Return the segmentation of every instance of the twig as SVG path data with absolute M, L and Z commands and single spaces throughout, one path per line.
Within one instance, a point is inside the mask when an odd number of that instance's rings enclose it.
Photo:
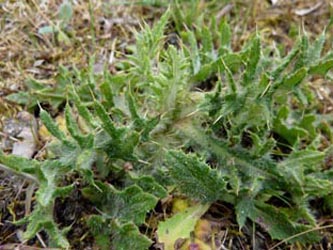
M 218 20 L 220 19 L 225 15 L 231 11 L 234 6 L 233 4 L 227 4 L 222 10 L 217 13 L 216 18 Z
M 319 2 L 313 6 L 307 9 L 305 9 L 295 10 L 294 13 L 299 16 L 304 16 L 309 14 L 317 10 L 322 6 L 323 2 L 321 1 Z

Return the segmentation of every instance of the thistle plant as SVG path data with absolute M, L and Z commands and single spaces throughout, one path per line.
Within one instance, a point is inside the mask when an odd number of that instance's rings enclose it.
M 324 158 L 331 154 L 330 148 L 320 150 L 323 137 L 321 118 L 315 111 L 316 107 L 315 98 L 306 80 L 314 76 L 325 77 L 333 65 L 332 54 L 323 55 L 325 31 L 312 43 L 305 34 L 291 51 L 283 58 L 273 52 L 273 58 L 261 44 L 260 33 L 255 33 L 241 51 L 236 52 L 231 49 L 231 31 L 226 21 L 215 27 L 214 34 L 205 26 L 196 30 L 187 29 L 180 34 L 180 47 L 165 46 L 165 31 L 170 15 L 168 11 L 152 28 L 147 25 L 137 35 L 136 47 L 133 53 L 121 62 L 123 70 L 114 75 L 105 72 L 103 79 L 94 78 L 88 86 L 73 83 L 72 74 L 65 74 L 68 83 L 65 112 L 66 131 L 61 130 L 46 111 L 41 110 L 40 118 L 55 139 L 48 145 L 49 158 L 43 161 L 25 159 L 0 153 L 0 162 L 15 171 L 31 175 L 37 180 L 36 204 L 31 214 L 19 222 L 28 224 L 24 237 L 30 239 L 43 229 L 49 235 L 50 245 L 66 248 L 71 247 L 66 235 L 70 228 L 59 228 L 53 217 L 55 199 L 69 197 L 77 182 L 81 183 L 80 193 L 96 207 L 98 212 L 89 215 L 85 222 L 100 249 L 148 249 L 153 240 L 139 230 L 139 226 L 145 223 L 145 217 L 156 205 L 158 201 L 167 196 L 171 186 L 189 198 L 207 205 L 220 201 L 232 204 L 236 212 L 236 219 L 241 229 L 248 220 L 256 223 L 269 233 L 273 239 L 283 239 L 316 227 L 317 222 L 310 204 L 313 199 L 322 198 L 330 205 L 329 197 L 332 193 L 332 170 L 323 167 Z M 307 242 L 313 242 L 319 239 L 315 230 L 292 239 Z M 208 90 L 203 87 L 205 80 L 213 85 Z M 72 183 L 63 182 L 71 176 Z

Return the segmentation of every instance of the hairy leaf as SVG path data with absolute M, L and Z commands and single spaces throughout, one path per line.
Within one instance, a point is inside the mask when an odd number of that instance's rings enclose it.
M 43 123 L 51 134 L 55 137 L 61 141 L 65 141 L 66 139 L 66 137 L 63 131 L 60 130 L 59 126 L 55 123 L 50 115 L 45 110 L 41 109 L 40 113 L 40 117 Z
M 247 60 L 246 71 L 245 71 L 242 83 L 245 86 L 252 83 L 256 75 L 256 72 L 260 58 L 261 54 L 261 47 L 260 40 L 258 36 L 257 36 L 251 41 L 251 45 L 249 53 Z
M 144 223 L 146 214 L 149 210 L 153 209 L 157 202 L 157 198 L 151 194 L 145 192 L 139 187 L 135 185 L 130 186 L 120 191 L 111 185 L 100 182 L 96 182 L 96 184 L 101 191 L 96 190 L 94 187 L 86 188 L 83 191 L 84 195 L 95 203 L 99 204 L 100 208 L 109 218 L 116 219 L 120 221 L 125 223 L 129 221 L 133 221 L 136 225 L 140 225 Z
M 126 223 L 122 224 L 116 221 L 113 221 L 112 225 L 112 244 L 111 244 L 113 249 L 126 250 L 131 249 L 144 250 L 148 249 L 151 245 L 152 241 L 145 236 L 141 234 L 137 226 L 132 223 Z
M 95 119 L 85 105 L 77 93 L 73 85 L 72 88 L 71 96 L 80 115 L 92 128 L 96 128 L 98 124 Z
M 103 128 L 113 139 L 118 140 L 119 138 L 119 133 L 114 124 L 114 123 L 105 109 L 102 105 L 102 104 L 96 101 L 95 100 L 94 107 L 95 107 L 97 116 L 99 117 L 102 123 L 102 126 Z
M 299 51 L 299 46 L 295 46 L 292 50 L 280 63 L 270 74 L 273 80 L 275 80 L 279 78 L 281 74 L 290 64 L 294 58 L 298 55 Z
M 315 74 L 325 76 L 329 70 L 331 70 L 333 67 L 333 60 L 328 60 L 326 61 L 321 61 L 317 64 L 310 67 L 309 69 L 309 73 L 311 74 Z
M 182 192 L 192 198 L 197 199 L 204 202 L 212 202 L 217 200 L 222 197 L 225 190 L 226 183 L 222 176 L 218 172 L 217 170 L 211 169 L 208 165 L 201 161 L 194 155 L 187 155 L 179 151 L 168 151 L 166 164 L 167 163 L 170 169 L 170 173 L 172 176 L 175 182 L 181 191 Z
M 110 223 L 108 219 L 102 216 L 98 215 L 91 215 L 87 220 L 86 222 L 91 232 L 95 239 L 96 244 L 100 247 L 101 250 L 109 250 L 111 247 L 111 242 L 110 238 L 111 232 L 111 228 L 109 224 Z
M 320 238 L 316 231 L 309 232 L 302 234 L 300 233 L 307 231 L 312 227 L 291 221 L 290 220 L 287 215 L 280 210 L 272 206 L 273 205 L 264 204 L 260 202 L 256 202 L 255 207 L 249 214 L 250 219 L 260 225 L 263 229 L 267 231 L 273 239 L 277 239 L 282 240 L 294 235 L 299 234 L 299 236 L 292 239 L 291 242 L 299 241 L 306 242 L 317 242 Z
M 132 177 L 132 179 L 134 182 L 136 184 L 145 192 L 152 194 L 157 197 L 160 198 L 165 198 L 167 195 L 167 191 L 159 184 L 156 181 L 153 177 L 149 176 L 142 176 L 138 177 Z
M 230 27 L 225 20 L 221 24 L 220 28 L 221 38 L 221 47 L 224 47 L 229 48 L 231 43 L 231 31 Z
M 73 114 L 71 112 L 69 105 L 67 104 L 65 109 L 65 113 L 66 125 L 67 129 L 72 137 L 75 139 L 82 149 L 87 148 L 92 148 L 93 146 L 93 139 L 94 139 L 92 134 L 89 134 L 84 136 L 81 132 L 77 124 L 77 122 L 74 118 Z

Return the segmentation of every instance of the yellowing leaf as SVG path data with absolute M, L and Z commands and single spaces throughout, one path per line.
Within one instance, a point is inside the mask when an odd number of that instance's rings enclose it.
M 159 244 L 160 243 L 164 245 L 164 250 L 174 250 L 174 245 L 177 240 L 182 239 L 190 239 L 190 234 L 194 229 L 197 222 L 200 218 L 207 210 L 209 208 L 209 204 L 204 205 L 200 204 L 189 208 L 182 212 L 178 213 L 165 221 L 160 223 L 157 232 Z
M 187 199 L 181 198 L 176 198 L 173 200 L 172 207 L 172 212 L 174 213 L 183 212 L 185 210 L 189 207 L 189 201 Z

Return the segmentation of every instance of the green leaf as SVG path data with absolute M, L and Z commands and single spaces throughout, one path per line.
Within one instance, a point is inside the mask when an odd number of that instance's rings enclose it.
M 84 149 L 86 150 L 82 150 L 77 156 L 76 165 L 76 169 L 79 170 L 81 169 L 90 170 L 95 161 L 96 157 L 96 156 L 95 152 L 91 149 Z
M 152 118 L 147 121 L 146 122 L 144 129 L 141 134 L 142 140 L 143 141 L 148 141 L 149 139 L 150 134 L 155 127 L 159 124 L 160 120 L 160 116 L 157 116 Z
M 217 170 L 212 169 L 206 164 L 193 155 L 188 155 L 183 153 L 179 151 L 168 151 L 166 164 L 167 163 L 170 169 L 170 173 L 181 192 L 185 194 L 194 199 L 198 199 L 203 202 L 211 202 L 215 201 L 219 199 L 223 196 L 223 192 L 225 191 L 226 183 L 222 176 L 218 172 Z
M 42 26 L 44 27 L 40 27 L 38 30 L 38 33 L 42 35 L 44 34 L 48 34 L 53 33 L 56 31 L 56 28 L 52 26 Z
M 67 172 L 68 168 L 64 166 L 58 161 L 44 161 L 40 168 L 40 173 L 36 176 L 39 181 L 39 187 L 36 193 L 36 199 L 37 203 L 33 211 L 29 216 L 27 220 L 28 224 L 27 228 L 24 234 L 24 238 L 29 239 L 33 238 L 39 231 L 44 230 L 49 236 L 51 241 L 57 246 L 67 248 L 69 247 L 69 243 L 65 237 L 66 230 L 60 230 L 57 226 L 53 219 L 53 208 L 56 197 L 64 197 L 69 195 L 73 189 L 74 185 L 70 185 L 61 187 L 58 187 L 58 183 L 61 178 L 61 175 Z
M 312 140 L 313 139 L 317 136 L 317 130 L 315 124 L 315 123 L 317 120 L 317 116 L 314 114 L 308 114 L 304 115 L 300 123 L 299 122 L 299 126 L 307 130 Z
M 231 40 L 231 31 L 230 27 L 226 21 L 224 20 L 221 24 L 220 28 L 221 38 L 221 47 L 223 47 L 230 48 Z
M 116 221 L 113 221 L 111 225 L 112 227 L 112 249 L 123 250 L 135 249 L 138 250 L 148 250 L 152 243 L 152 241 L 145 236 L 141 234 L 137 226 L 130 222 L 122 224 Z
M 141 225 L 145 221 L 145 217 L 147 212 L 154 208 L 158 200 L 155 196 L 145 192 L 139 187 L 135 185 L 130 186 L 120 191 L 111 185 L 96 181 L 96 184 L 102 192 L 99 192 L 93 187 L 83 189 L 83 194 L 97 204 L 99 204 L 100 209 L 106 214 L 109 218 L 116 219 L 123 223 L 130 221 L 137 225 Z
M 258 99 L 263 97 L 268 91 L 271 85 L 271 80 L 268 74 L 266 73 L 265 73 L 261 75 L 261 78 L 257 87 L 258 89 L 257 97 Z
M 311 226 L 305 225 L 299 223 L 293 222 L 289 220 L 288 216 L 279 209 L 270 205 L 259 202 L 256 202 L 255 207 L 249 214 L 250 219 L 260 225 L 263 229 L 267 231 L 273 239 L 282 240 L 294 235 L 301 234 L 297 237 L 293 238 L 290 242 L 300 241 L 304 243 L 318 242 L 320 238 L 317 232 L 314 231 L 302 234 L 301 233 L 311 229 Z
M 73 10 L 71 5 L 69 1 L 68 3 L 68 0 L 64 0 L 64 2 L 60 5 L 59 10 L 59 18 L 64 24 L 68 24 L 71 19 L 73 14 Z
M 121 158 L 125 160 L 134 160 L 137 158 L 133 155 L 135 147 L 137 146 L 140 140 L 140 134 L 134 131 L 128 131 L 128 133 L 123 137 L 123 141 L 122 142 L 119 146 L 118 155 L 117 154 L 114 156 Z
M 100 119 L 101 120 L 103 129 L 110 135 L 110 137 L 116 140 L 118 140 L 120 135 L 114 124 L 114 123 L 105 109 L 100 102 L 96 101 L 95 100 L 94 105 L 96 112 L 97 115 Z
M 309 59 L 311 60 L 311 58 L 309 58 L 308 58 L 309 40 L 307 36 L 305 35 L 303 35 L 300 42 L 300 52 L 298 56 L 297 60 L 295 63 L 294 71 L 295 70 L 297 70 L 303 67 L 307 66 L 308 62 Z
M 132 179 L 136 185 L 137 185 L 145 192 L 152 194 L 157 197 L 161 199 L 166 197 L 168 194 L 165 188 L 164 188 L 159 184 L 156 181 L 153 177 L 149 176 L 141 176 L 139 177 L 132 177 Z
M 194 32 L 190 31 L 187 31 L 188 39 L 189 39 L 190 47 L 191 57 L 190 57 L 192 61 L 193 73 L 196 74 L 200 71 L 201 65 L 199 50 L 195 36 Z
M 325 76 L 329 70 L 331 70 L 333 67 L 333 59 L 325 61 L 320 61 L 318 64 L 314 65 L 309 68 L 309 74 Z
M 259 156 L 263 156 L 269 154 L 276 145 L 276 141 L 272 138 L 262 138 L 258 135 L 254 133 L 250 135 L 253 141 L 254 147 L 254 155 L 258 157 Z
M 60 176 L 64 175 L 68 171 L 68 167 L 64 166 L 58 161 L 44 161 L 41 167 L 42 174 L 39 178 L 40 182 L 38 191 L 36 193 L 36 198 L 38 202 L 42 207 L 46 208 L 52 206 L 54 202 L 56 197 L 63 197 L 69 194 L 73 190 L 73 185 L 58 187 L 59 183 Z
M 261 103 L 258 101 L 252 101 L 251 103 L 247 104 L 246 103 L 247 108 L 247 112 L 240 112 L 237 116 L 236 114 L 234 118 L 235 126 L 236 128 L 236 124 L 240 126 L 244 126 L 249 128 L 253 127 L 257 127 L 262 125 L 265 124 L 269 124 L 271 120 L 271 116 L 270 111 L 265 103 Z
M 301 68 L 297 70 L 297 71 L 290 75 L 284 78 L 281 85 L 286 87 L 289 89 L 291 89 L 298 85 L 304 80 L 307 75 L 307 71 L 306 68 Z
M 240 229 L 244 227 L 246 220 L 254 211 L 255 207 L 254 206 L 254 200 L 253 198 L 246 195 L 243 195 L 238 198 L 238 201 L 236 206 L 235 207 L 236 211 L 236 215 L 238 226 L 239 224 Z
M 29 78 L 26 82 L 26 86 L 30 89 L 37 90 L 41 90 L 45 89 L 45 84 L 42 83 L 32 78 Z
M 146 250 L 151 246 L 152 242 L 138 230 L 137 226 L 129 222 L 122 224 L 115 220 L 111 220 L 99 215 L 92 215 L 87 219 L 87 224 L 91 231 L 95 239 L 96 244 L 100 247 L 101 250 L 117 249 L 121 250 L 134 249 L 139 249 Z
M 134 123 L 135 128 L 140 131 L 141 130 L 143 129 L 145 124 L 144 120 L 140 117 L 137 111 L 137 106 L 136 108 L 135 102 L 131 93 L 129 91 L 126 95 L 126 98 L 128 103 L 128 107 L 131 114 L 131 117 Z
M 317 166 L 324 160 L 325 156 L 325 152 L 322 152 L 314 150 L 300 150 L 302 151 L 291 152 L 293 153 L 289 154 L 288 158 L 278 164 L 291 168 L 289 166 L 302 165 Z
M 317 174 L 313 173 L 315 174 L 307 175 L 305 177 L 304 184 L 305 184 L 304 188 L 304 192 L 306 192 L 306 194 L 316 197 L 324 197 L 328 195 L 332 195 L 333 185 L 333 184 L 331 180 L 326 180 L 322 178 L 320 178 Z
M 52 117 L 43 109 L 41 107 L 40 116 L 40 117 L 43 123 L 49 132 L 55 137 L 61 141 L 65 141 L 66 139 L 66 137 L 63 131 L 60 130 L 58 126 L 54 121 Z
M 210 75 L 214 73 L 214 68 L 213 63 L 208 64 L 204 65 L 203 65 L 197 73 L 192 76 L 191 82 L 195 82 L 194 83 L 203 81 L 204 79 L 209 78 Z M 195 63 L 192 59 L 192 64 Z
M 303 128 L 299 127 L 292 118 L 290 114 L 290 110 L 288 106 L 282 106 L 278 112 L 278 113 L 274 120 L 273 125 L 273 131 L 279 135 L 283 138 L 293 146 L 296 142 L 299 139 L 306 138 L 308 135 L 308 131 Z
M 210 30 L 205 26 L 202 29 L 201 33 L 202 41 L 202 49 L 201 49 L 204 56 L 203 60 L 203 64 L 205 64 L 209 62 L 213 59 L 213 38 Z
M 174 250 L 175 243 L 179 239 L 190 239 L 190 235 L 192 231 L 194 231 L 195 226 L 197 222 L 201 217 L 208 209 L 210 205 L 203 205 L 200 204 L 190 207 L 183 211 L 178 213 L 170 218 L 163 222 L 160 222 L 157 230 L 158 242 L 163 244 L 165 250 Z
M 66 33 L 61 30 L 59 30 L 59 32 L 57 34 L 57 38 L 59 42 L 63 42 L 67 45 L 70 45 L 70 39 Z
M 228 79 L 229 87 L 232 93 L 236 93 L 237 91 L 237 86 L 233 77 L 233 75 L 231 71 L 224 61 L 222 57 L 221 56 L 221 60 L 223 67 L 223 69 L 226 73 Z
M 298 54 L 300 49 L 299 46 L 299 45 L 295 46 L 294 46 L 290 53 L 284 58 L 283 59 L 276 68 L 272 71 L 270 75 L 273 80 L 275 80 L 279 78 L 281 74 L 288 66 L 292 61 Z
M 108 219 L 102 216 L 98 215 L 90 215 L 86 222 L 88 227 L 89 227 L 90 231 L 94 237 L 96 243 L 100 248 L 102 250 L 109 250 L 111 247 L 111 243 L 110 239 L 111 229 Z
M 219 72 L 223 72 L 224 68 L 228 67 L 230 71 L 233 72 L 237 71 L 243 64 L 242 60 L 239 54 L 233 53 L 228 53 L 218 58 L 218 59 L 211 63 L 201 66 L 200 70 L 191 77 L 191 82 L 197 83 L 203 81 L 208 78 L 213 74 Z
M 165 28 L 169 20 L 170 16 L 170 9 L 167 9 L 157 22 L 152 29 L 152 33 L 154 36 L 155 43 L 156 42 L 160 42 L 160 39 L 163 35 Z
M 248 84 L 252 83 L 255 78 L 257 69 L 261 54 L 261 47 L 260 40 L 258 36 L 255 36 L 251 42 L 251 45 L 249 53 L 247 60 L 246 70 L 244 74 L 242 84 L 243 86 L 247 86 Z
M 113 98 L 114 98 L 112 90 L 110 85 L 111 85 L 109 81 L 111 80 L 109 78 L 107 82 L 106 80 L 103 84 L 100 85 L 100 89 L 103 96 L 106 104 L 106 108 L 109 109 L 115 106 Z
M 193 127 L 187 131 L 183 130 L 183 131 L 196 145 L 200 146 L 201 149 L 209 152 L 216 157 L 221 165 L 219 168 L 224 177 L 228 178 L 229 169 L 233 167 L 236 168 L 239 173 L 245 176 L 252 181 L 255 178 L 264 177 L 268 180 L 264 185 L 271 186 L 275 186 L 280 179 L 280 174 L 275 162 L 268 158 L 264 157 L 257 159 L 250 155 L 248 151 L 239 147 L 232 147 L 224 142 L 204 133 L 204 131 L 201 131 L 197 128 Z M 228 196 L 228 193 L 224 192 L 223 194 L 219 191 L 220 195 L 218 199 L 224 200 L 234 204 L 233 198 Z M 195 194 L 189 190 L 188 190 L 190 197 L 195 196 Z M 215 186 L 215 190 L 220 190 Z M 218 195 L 216 191 L 214 195 Z M 205 173 L 206 177 L 208 179 L 209 178 Z M 209 180 L 205 182 L 209 183 Z M 200 182 L 197 186 L 201 184 Z
M 54 156 L 59 158 L 59 163 L 60 161 L 62 165 L 67 166 L 71 166 L 75 165 L 75 164 L 77 157 L 81 150 L 78 145 L 77 143 L 65 142 L 67 143 L 54 143 L 50 144 L 49 149 L 51 156 Z
M 25 173 L 37 176 L 41 174 L 40 169 L 41 163 L 36 160 L 27 159 L 25 158 L 13 155 L 5 155 L 3 151 L 1 149 L 0 152 L 0 162 L 6 166 L 7 167 L 18 173 Z
M 92 148 L 93 146 L 93 138 L 94 140 L 92 133 L 91 135 L 83 136 L 77 124 L 77 122 L 74 118 L 73 114 L 72 114 L 68 103 L 67 103 L 65 108 L 65 112 L 66 126 L 71 136 L 75 139 L 82 149 L 87 148 Z
M 318 37 L 314 43 L 314 45 L 309 47 L 308 54 L 308 58 L 312 61 L 308 62 L 311 64 L 315 63 L 320 59 L 323 48 L 325 43 L 326 37 L 326 30 L 324 30 Z
M 46 211 L 46 209 L 42 209 L 38 207 L 34 209 L 34 210 L 28 218 L 29 222 L 29 223 L 26 230 L 23 235 L 24 239 L 29 239 L 33 238 L 36 234 L 42 230 L 45 230 L 48 235 L 49 235 L 51 239 L 50 241 L 54 244 L 51 244 L 51 246 L 60 247 L 67 249 L 71 246 L 70 245 L 68 241 L 64 235 L 66 232 L 66 230 L 63 231 L 59 230 L 52 218 L 52 208 L 48 207 Z
M 32 101 L 30 97 L 29 93 L 25 92 L 19 92 L 17 93 L 13 93 L 6 96 L 5 99 L 12 102 L 22 105 L 27 105 Z M 35 102 L 34 102 L 35 104 L 37 103 Z
M 76 90 L 73 85 L 72 87 L 71 96 L 78 111 L 78 112 L 83 119 L 93 128 L 95 129 L 98 125 L 95 118 L 92 115 L 85 105 L 84 105 L 76 91 Z

